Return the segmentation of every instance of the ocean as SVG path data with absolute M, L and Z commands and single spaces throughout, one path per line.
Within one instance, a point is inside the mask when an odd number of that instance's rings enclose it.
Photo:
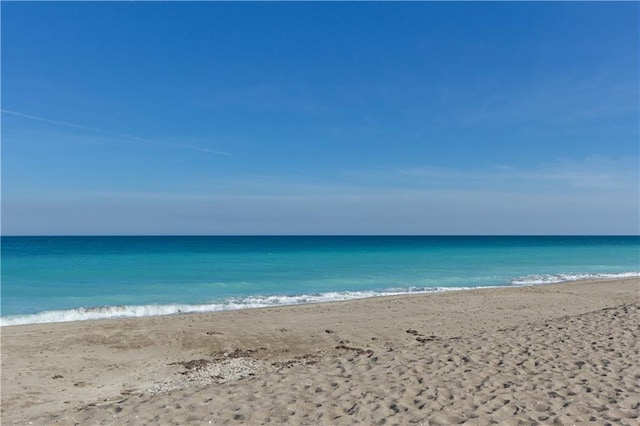
M 640 276 L 640 236 L 533 237 L 347 236 L 195 236 L 13 237 L 4 235 L 1 239 L 1 325 L 6 325 L 189 313 L 344 300 L 385 295 L 432 292 L 484 287 L 530 285 L 589 279 Z

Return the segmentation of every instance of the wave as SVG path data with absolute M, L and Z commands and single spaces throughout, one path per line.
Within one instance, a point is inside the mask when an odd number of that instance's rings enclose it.
M 0 318 L 0 326 L 92 320 L 173 315 L 174 314 L 202 313 L 257 308 L 342 301 L 384 296 L 431 293 L 437 292 L 501 287 L 498 285 L 482 285 L 467 287 L 415 287 L 391 288 L 384 290 L 330 292 L 298 295 L 257 295 L 244 297 L 230 298 L 216 303 L 200 304 L 133 305 L 86 307 L 62 310 L 49 310 L 34 314 L 13 315 Z M 572 281 L 625 278 L 640 277 L 640 272 L 625 272 L 623 273 L 590 273 L 530 275 L 512 279 L 507 285 L 518 286 L 548 284 Z
M 511 280 L 510 284 L 515 286 L 522 285 L 520 286 L 533 285 L 559 283 L 572 281 L 589 280 L 614 279 L 640 277 L 640 272 L 624 272 L 622 273 L 586 273 L 564 274 L 549 274 L 531 275 L 523 277 L 519 277 Z
M 433 287 L 412 287 L 401 289 L 391 289 L 380 291 L 355 291 L 333 292 L 303 295 L 273 295 L 263 296 L 257 295 L 239 298 L 231 298 L 218 303 L 202 304 L 133 305 L 86 307 L 62 310 L 51 310 L 33 314 L 7 316 L 0 319 L 0 326 L 5 326 L 44 323 L 139 317 L 172 315 L 173 314 L 206 313 L 222 311 L 269 307 L 342 301 L 383 296 L 426 293 L 470 289 L 474 287 L 457 287 L 453 288 Z

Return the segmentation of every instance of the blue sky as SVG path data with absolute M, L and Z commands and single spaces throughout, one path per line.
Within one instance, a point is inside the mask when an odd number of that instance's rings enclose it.
M 3 2 L 2 11 L 2 232 L 8 234 L 637 234 L 639 230 L 639 51 L 639 3 L 468 3 L 291 3 Z

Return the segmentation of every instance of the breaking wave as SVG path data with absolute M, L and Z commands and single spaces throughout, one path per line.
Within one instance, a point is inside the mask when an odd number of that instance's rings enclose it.
M 511 285 L 525 285 L 548 284 L 566 282 L 572 281 L 589 280 L 614 279 L 640 277 L 640 272 L 626 272 L 622 273 L 586 273 L 564 274 L 551 274 L 531 275 L 514 279 L 511 281 Z
M 484 285 L 472 287 L 423 287 L 395 288 L 379 291 L 354 291 L 334 292 L 300 295 L 259 295 L 231 298 L 219 302 L 200 304 L 131 305 L 85 307 L 62 310 L 49 310 L 34 314 L 15 315 L 0 318 L 0 326 L 92 320 L 172 315 L 177 314 L 200 313 L 257 308 L 342 301 L 384 296 L 430 293 L 481 288 L 500 287 L 493 285 Z M 614 279 L 640 277 L 640 272 L 627 272 L 623 273 L 589 273 L 529 275 L 512 279 L 508 285 L 519 286 L 547 284 L 583 280 Z
M 0 319 L 0 326 L 91 320 L 171 315 L 176 314 L 201 313 L 256 308 L 341 301 L 383 296 L 425 293 L 468 289 L 472 287 L 445 288 L 437 287 L 421 288 L 413 287 L 406 289 L 390 289 L 382 291 L 356 291 L 332 292 L 304 295 L 275 295 L 263 296 L 257 295 L 244 297 L 232 298 L 217 303 L 201 304 L 131 305 L 92 307 L 85 307 L 63 310 L 50 310 L 34 314 L 6 316 Z

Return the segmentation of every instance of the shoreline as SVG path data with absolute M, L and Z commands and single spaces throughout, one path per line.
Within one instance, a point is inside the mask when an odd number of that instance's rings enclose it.
M 289 306 L 308 305 L 339 302 L 347 302 L 357 300 L 385 297 L 424 295 L 448 292 L 467 291 L 500 288 L 512 288 L 580 282 L 619 280 L 640 278 L 640 273 L 628 272 L 626 273 L 596 274 L 592 277 L 545 282 L 530 282 L 470 287 L 443 287 L 425 288 L 413 291 L 376 290 L 357 292 L 348 291 L 293 295 L 274 295 L 256 296 L 268 299 L 272 297 L 297 299 L 298 298 L 320 298 L 327 294 L 368 293 L 377 293 L 370 296 L 348 296 L 343 299 L 329 300 L 318 300 L 299 302 L 294 301 L 277 304 L 266 304 L 259 306 L 233 307 L 229 308 L 223 303 L 199 303 L 189 304 L 185 303 L 140 305 L 113 305 L 82 307 L 57 310 L 47 310 L 33 314 L 25 314 L 9 315 L 0 319 L 0 330 L 4 328 L 25 325 L 63 323 L 67 322 L 112 320 L 181 315 L 188 315 L 209 314 L 249 309 L 265 309 Z M 4 324 L 5 321 L 13 322 L 22 320 L 26 318 L 37 318 L 45 315 L 69 317 L 86 315 L 82 318 L 64 319 L 56 319 L 44 321 L 23 322 Z M 119 314 L 113 313 L 129 310 L 130 314 Z M 146 312 L 143 314 L 136 314 L 132 313 L 141 310 Z M 148 313 L 150 309 L 155 312 Z
M 534 347 L 548 366 L 550 359 L 561 359 L 567 366 L 559 372 L 570 373 L 580 364 L 578 379 L 624 389 L 617 416 L 621 425 L 637 421 L 640 404 L 634 407 L 630 400 L 640 401 L 640 386 L 625 382 L 619 372 L 599 376 L 603 371 L 585 372 L 595 346 L 613 336 L 618 359 L 608 360 L 609 371 L 617 361 L 631 379 L 640 384 L 640 369 L 635 361 L 639 350 L 634 335 L 639 326 L 640 277 L 622 279 L 575 281 L 565 283 L 372 297 L 352 300 L 189 314 L 2 326 L 2 424 L 98 423 L 129 424 L 154 423 L 244 422 L 249 423 L 370 424 L 387 419 L 403 424 L 416 419 L 426 424 L 451 423 L 456 417 L 487 424 L 478 419 L 506 419 L 511 408 L 527 418 L 537 409 L 549 423 L 563 415 L 547 392 L 526 397 L 523 393 L 519 411 L 506 402 L 504 411 L 484 412 L 487 401 L 470 401 L 469 392 L 454 394 L 455 387 L 444 384 L 439 389 L 449 392 L 454 405 L 445 410 L 438 398 L 417 405 L 388 390 L 403 390 L 402 394 L 430 391 L 414 379 L 422 374 L 433 379 L 447 377 L 450 383 L 464 379 L 473 382 L 491 369 L 495 378 L 507 374 L 495 365 L 514 348 Z M 613 404 L 599 398 L 537 365 L 525 368 L 521 365 L 508 367 L 519 374 L 519 385 L 551 383 L 581 404 L 571 419 L 580 420 L 585 413 L 598 419 L 607 419 L 595 408 Z M 552 358 L 561 330 L 575 327 L 570 345 L 559 358 Z M 483 398 L 502 390 L 481 388 L 472 392 L 474 398 Z M 621 330 L 607 319 L 612 314 L 625 321 Z M 545 324 L 556 324 L 554 333 L 541 334 Z M 400 371 L 420 365 L 420 370 L 404 377 Z M 350 400 L 360 409 L 332 406 Z M 253 394 L 255 399 L 241 403 L 238 394 Z M 372 379 L 397 370 L 378 385 Z M 203 403 L 205 394 L 216 394 L 215 402 Z M 491 346 L 509 350 L 504 354 L 484 349 Z M 590 340 L 597 344 L 583 348 L 580 342 Z M 262 382 L 279 391 L 267 393 Z M 365 405 L 363 394 L 376 396 Z M 298 387 L 307 382 L 318 384 L 311 388 Z M 450 355 L 452 348 L 466 353 Z M 159 404 L 171 407 L 159 411 Z

